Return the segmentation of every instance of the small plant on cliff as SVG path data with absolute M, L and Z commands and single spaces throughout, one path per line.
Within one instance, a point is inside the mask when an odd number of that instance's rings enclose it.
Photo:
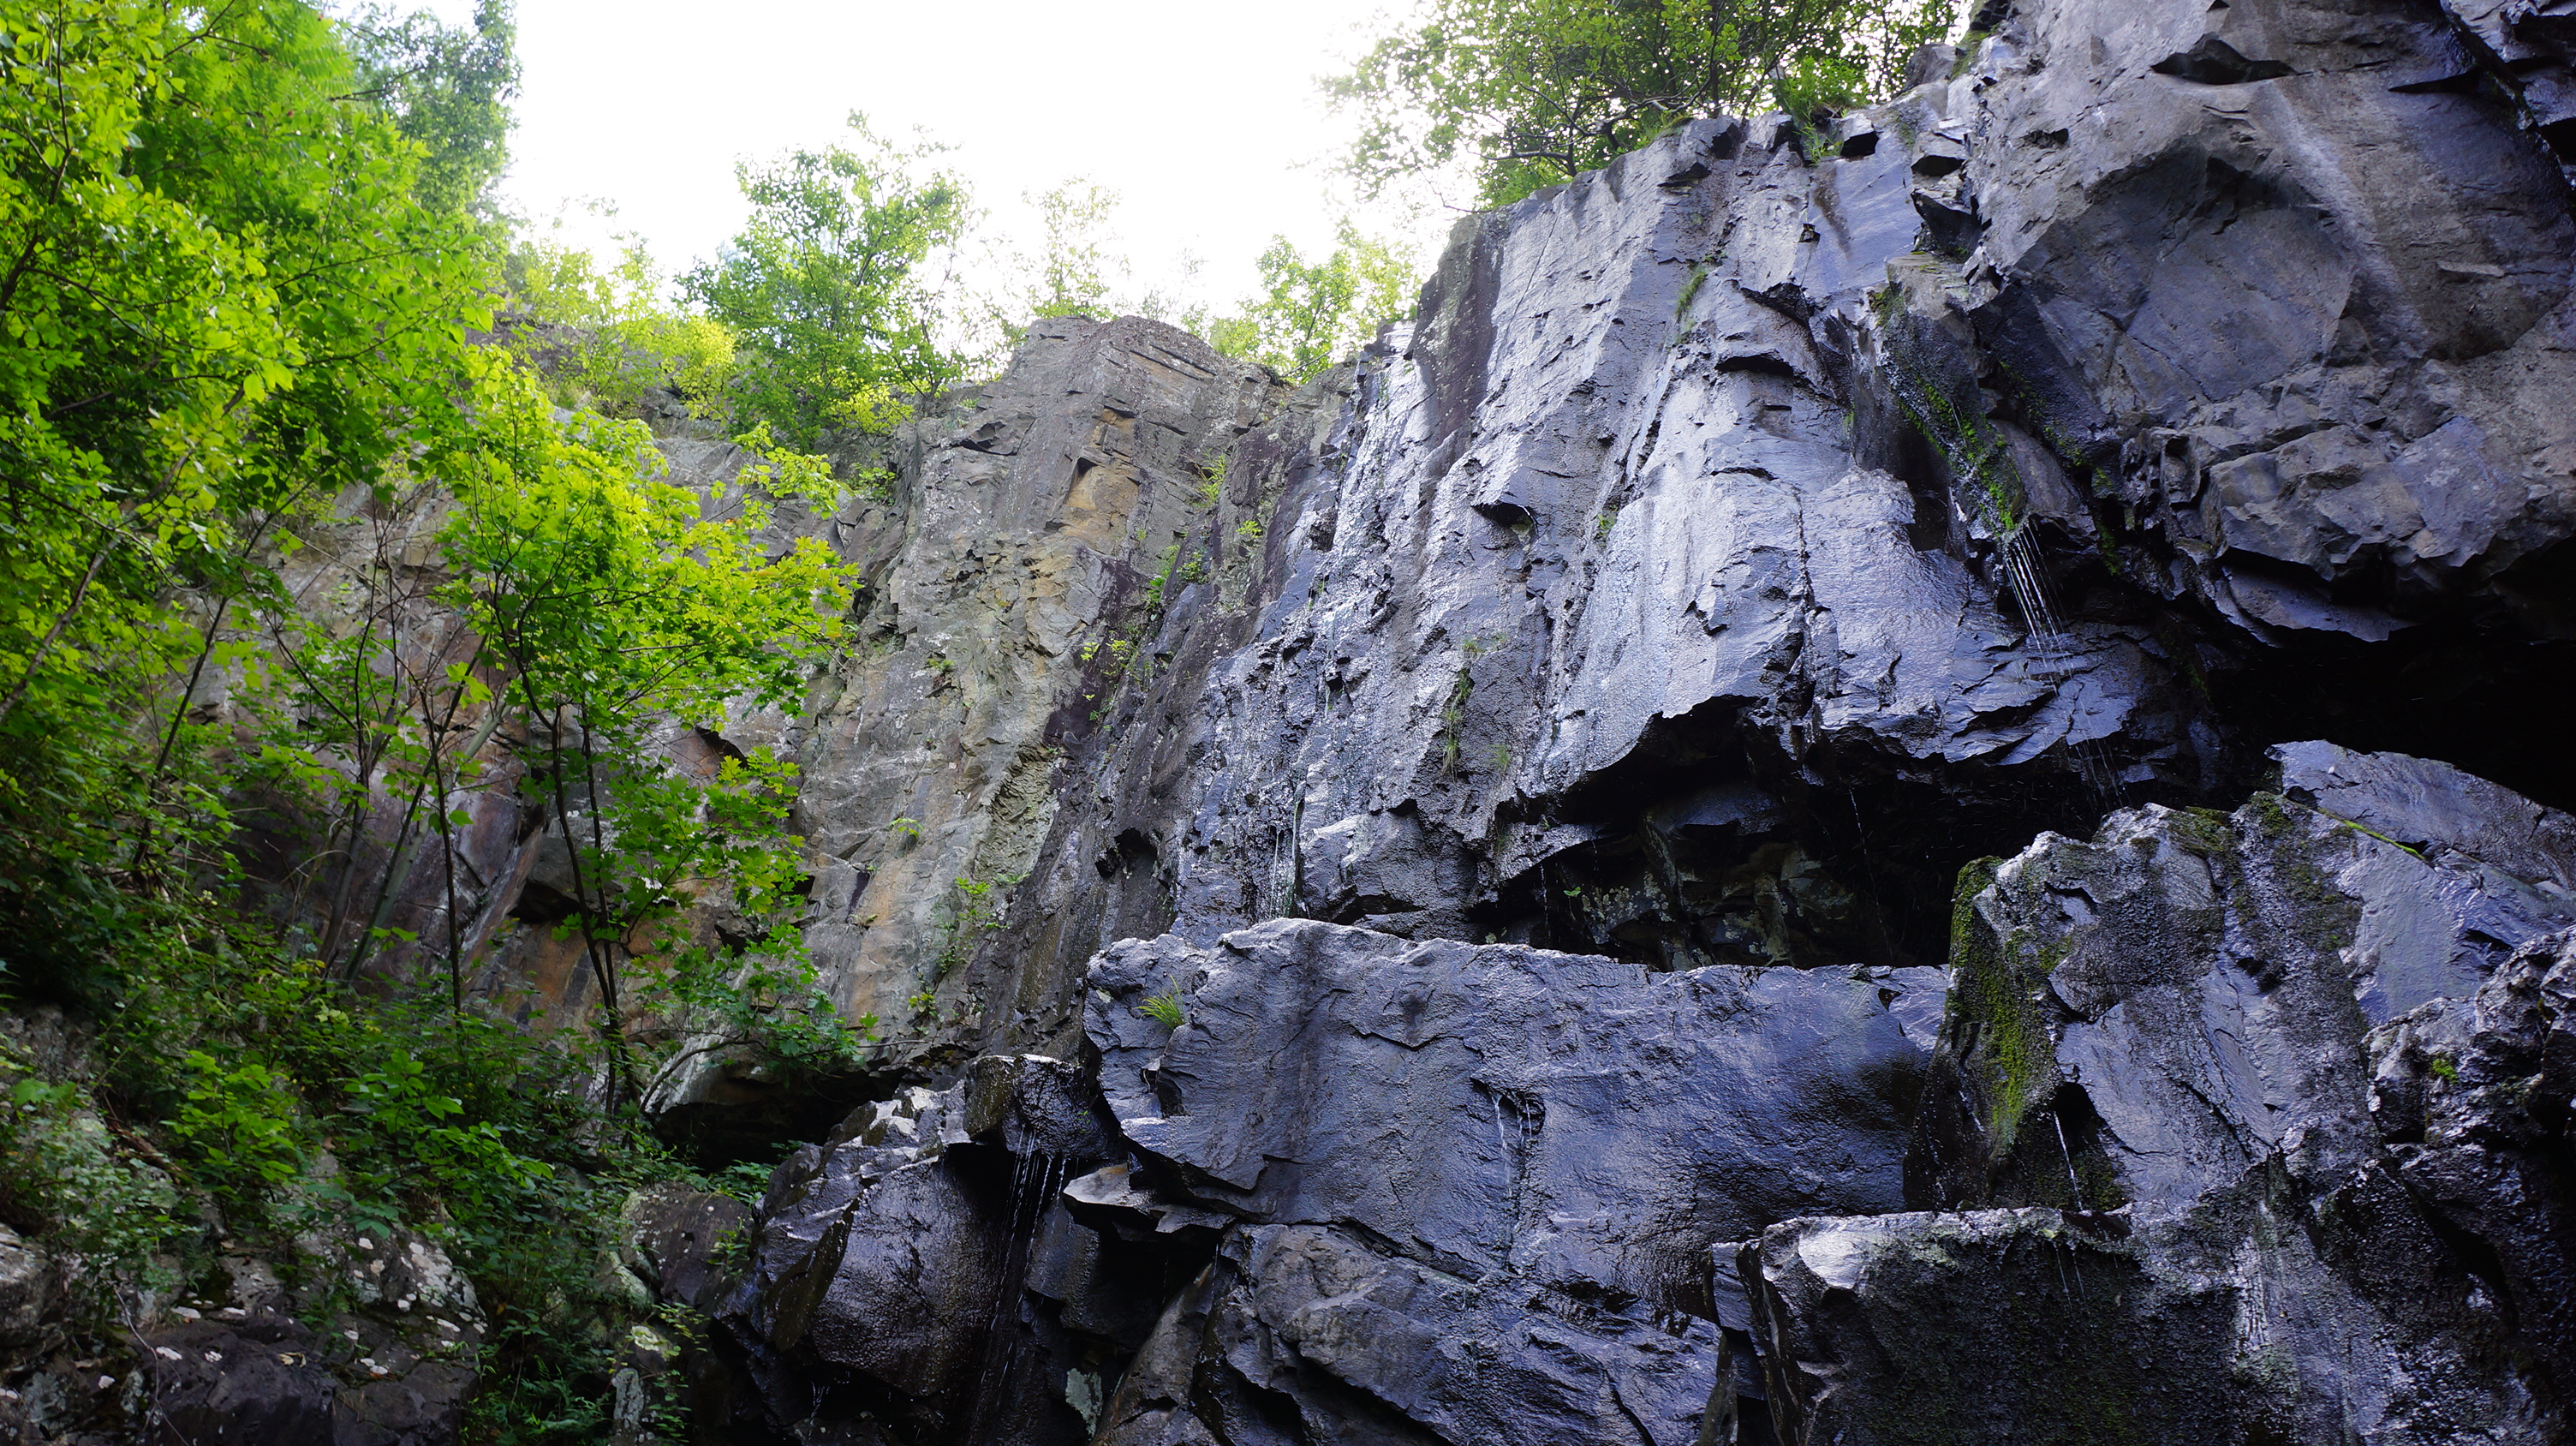
M 1694 262 L 1676 298 L 1674 316 L 1676 322 L 1687 314 L 1690 306 L 1704 283 L 1709 272 L 1708 262 Z
M 1770 83 L 1774 103 L 1789 116 L 1801 154 L 1811 162 L 1825 159 L 1825 128 L 1836 116 L 1863 103 L 1868 82 L 1859 66 L 1837 55 L 1808 55 L 1773 73 Z
M 1144 608 L 1149 620 L 1145 625 L 1149 631 L 1161 617 L 1169 585 L 1180 569 L 1180 561 L 1183 545 L 1175 542 L 1164 553 L 1162 570 L 1148 582 L 1144 597 Z
M 1138 1006 L 1140 1013 L 1170 1029 L 1178 1029 L 1186 1020 L 1178 983 L 1174 982 L 1164 992 L 1149 996 Z
M 1470 669 L 1462 664 L 1456 674 L 1452 687 L 1439 712 L 1439 733 L 1444 770 L 1453 773 L 1458 772 L 1466 719 L 1466 709 L 1474 687 Z
M 1002 875 L 985 881 L 961 875 L 952 881 L 955 894 L 949 905 L 949 915 L 938 960 L 938 973 L 943 976 L 970 959 L 983 937 L 1001 926 L 1009 889 L 1021 882 L 1022 875 Z

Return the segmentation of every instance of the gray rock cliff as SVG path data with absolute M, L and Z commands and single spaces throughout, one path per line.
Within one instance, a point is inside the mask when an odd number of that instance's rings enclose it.
M 820 534 L 868 572 L 857 637 L 800 720 L 739 718 L 722 735 L 793 750 L 815 881 L 806 936 L 844 1008 L 882 1027 L 873 1073 L 798 1105 L 716 1035 L 689 1043 L 655 1086 L 653 1108 L 702 1140 L 793 1128 L 738 1279 L 673 1287 L 715 1302 L 723 1439 L 866 1443 L 2053 1441 L 2437 1442 L 2571 1440 L 2567 944 L 2576 914 L 2569 533 L 2576 528 L 2576 259 L 2567 17 L 2533 5 L 2032 0 L 1981 10 L 1972 44 L 1920 56 L 1906 94 L 1811 132 L 1778 117 L 1692 121 L 1599 173 L 1461 223 L 1415 311 L 1351 364 L 1294 391 L 1152 321 L 1050 321 L 997 380 L 910 426 L 882 496 L 784 526 Z M 674 459 L 714 473 L 740 458 L 675 436 Z

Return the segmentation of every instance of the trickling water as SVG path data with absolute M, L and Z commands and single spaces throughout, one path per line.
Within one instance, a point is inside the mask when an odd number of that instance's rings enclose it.
M 1998 534 L 1998 567 L 2028 626 L 2026 643 L 2035 673 L 2058 691 L 2070 710 L 2065 746 L 2090 794 L 2106 810 L 2119 802 L 2118 777 L 2097 740 L 2076 737 L 2084 721 L 2081 708 L 2082 680 L 2074 671 L 2072 653 L 2060 645 L 2071 638 L 2025 519 L 2014 519 L 2000 496 L 1973 503 Z M 1933 391 L 1921 366 L 1911 361 L 1903 335 L 1892 328 L 1882 335 L 1889 363 L 1881 372 L 1920 431 L 1943 453 L 1954 478 L 1965 488 L 1986 477 L 1993 466 L 2014 467 L 2001 437 L 1993 433 L 1974 408 L 1963 409 Z
M 977 1443 L 990 1437 L 1001 1392 L 1018 1363 L 1024 1343 L 1017 1318 L 1035 1235 L 1069 1176 L 1069 1162 L 1049 1153 L 1034 1152 L 1014 1157 L 1012 1182 L 1007 1207 L 1001 1272 L 986 1326 L 981 1362 L 968 1414 L 969 1430 L 962 1439 Z
M 1847 781 L 1845 787 L 1847 803 L 1851 811 L 1860 845 L 1859 854 L 1875 925 L 1881 939 L 1883 958 L 1893 962 L 1897 955 L 1887 928 L 1885 903 L 1876 880 L 1867 827 L 1857 800 L 1856 792 Z
M 2051 1118 L 2061 1146 L 2061 1152 L 2065 1162 L 2070 1191 L 2071 1208 L 2082 1209 L 2083 1197 L 2076 1172 L 2072 1164 L 2071 1153 L 2063 1131 L 2062 1120 L 2052 1111 Z
M 2097 740 L 2075 736 L 2082 723 L 2080 704 L 2082 680 L 2073 673 L 2073 656 L 2060 645 L 2072 635 L 2065 625 L 2047 574 L 2040 564 L 2026 523 L 2017 524 L 2002 538 L 1997 557 L 2006 582 L 2022 612 L 2028 630 L 2026 642 L 2035 671 L 2065 698 L 2070 709 L 2066 746 L 2094 800 L 2106 809 L 2117 805 L 2119 794 L 2117 776 Z

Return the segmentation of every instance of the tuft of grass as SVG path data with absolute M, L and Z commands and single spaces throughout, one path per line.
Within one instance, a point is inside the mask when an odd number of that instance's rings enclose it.
M 1676 300 L 1674 316 L 1677 321 L 1685 315 L 1707 277 L 1710 268 L 1706 262 L 1694 262 L 1685 283 Z
M 1148 997 L 1139 1007 L 1140 1013 L 1170 1029 L 1178 1029 L 1185 1021 L 1185 1012 L 1181 1002 L 1179 985 L 1175 981 L 1165 992 Z

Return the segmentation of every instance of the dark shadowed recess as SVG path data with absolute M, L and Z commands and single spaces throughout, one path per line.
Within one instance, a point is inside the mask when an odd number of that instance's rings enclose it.
M 2493 586 L 2506 603 L 2421 623 L 2375 645 L 2332 633 L 2286 634 L 2283 644 L 2255 655 L 2252 666 L 2210 681 L 2222 713 L 2244 738 L 2260 745 L 2320 738 L 2360 751 L 2391 751 L 2444 761 L 2562 811 L 2576 808 L 2576 750 L 2568 742 L 2569 719 L 2576 716 L 2576 549 L 2563 544 L 2505 573 Z
M 2576 752 L 2564 743 L 2566 720 L 2576 714 L 2576 640 L 2542 635 L 2576 618 L 2576 551 L 2562 547 L 2497 580 L 2498 600 L 2416 624 L 2377 644 L 2335 633 L 2282 631 L 2267 643 L 2245 637 L 2197 604 L 2151 598 L 2071 547 L 2056 551 L 2060 588 L 2090 617 L 2148 629 L 2197 659 L 2193 677 L 2173 688 L 2215 744 L 2207 757 L 2176 756 L 2107 790 L 2059 757 L 2017 767 L 1910 761 L 1898 772 L 1883 758 L 1818 749 L 1803 761 L 1782 757 L 1770 728 L 1748 725 L 1736 700 L 1714 700 L 1681 717 L 1656 720 L 1634 753 L 1525 817 L 1572 840 L 1496 880 L 1491 899 L 1471 914 L 1473 936 L 1628 959 L 1662 971 L 1721 964 L 1808 967 L 1945 963 L 1957 871 L 1976 858 L 2016 853 L 2043 830 L 2088 837 L 2112 808 L 2150 804 L 2226 807 L 2272 784 L 2268 748 L 2307 738 L 2446 761 L 2553 807 L 2576 810 Z M 2103 744 L 2110 766 L 2127 765 L 2133 739 Z
M 965 1227 L 956 1237 L 921 1244 L 918 1297 L 888 1306 L 873 1343 L 859 1348 L 770 1350 L 718 1328 L 698 1384 L 697 1439 L 751 1446 L 787 1446 L 791 1441 L 910 1442 L 920 1446 L 976 1446 L 997 1441 L 1076 1446 L 1091 1434 L 1065 1396 L 1069 1372 L 1115 1382 L 1151 1333 L 1164 1307 L 1210 1264 L 1216 1233 L 1199 1227 L 1158 1234 L 1075 1226 L 1053 1194 L 1082 1164 L 1019 1157 L 993 1144 L 969 1142 L 952 1146 L 930 1168 L 954 1184 Z M 788 1294 L 832 1289 L 829 1277 L 782 1287 Z M 915 1325 L 936 1339 L 905 1340 Z M 991 1301 L 977 1310 L 960 1312 L 967 1301 Z M 886 1244 L 853 1243 L 863 1253 Z M 937 1319 L 909 1320 L 927 1309 Z
M 767 1166 L 798 1144 L 820 1144 L 862 1104 L 888 1098 L 914 1079 L 896 1072 L 800 1070 L 778 1072 L 766 1078 L 750 1079 L 729 1076 L 703 1098 L 672 1107 L 654 1119 L 655 1135 L 702 1170 L 715 1170 L 749 1162 Z
M 1499 883 L 1494 901 L 1472 917 L 1480 936 L 1633 960 L 1661 972 L 1722 964 L 1807 967 L 1940 964 L 1946 956 L 1952 890 L 1959 866 L 1979 856 L 2017 851 L 2042 829 L 2088 833 L 2105 806 L 2078 776 L 2060 769 L 1959 767 L 1904 777 L 1832 773 L 1778 756 L 1766 730 L 1744 729 L 1732 700 L 1716 700 L 1678 718 L 1656 719 L 1635 751 L 1555 802 L 1544 822 L 1592 836 Z

